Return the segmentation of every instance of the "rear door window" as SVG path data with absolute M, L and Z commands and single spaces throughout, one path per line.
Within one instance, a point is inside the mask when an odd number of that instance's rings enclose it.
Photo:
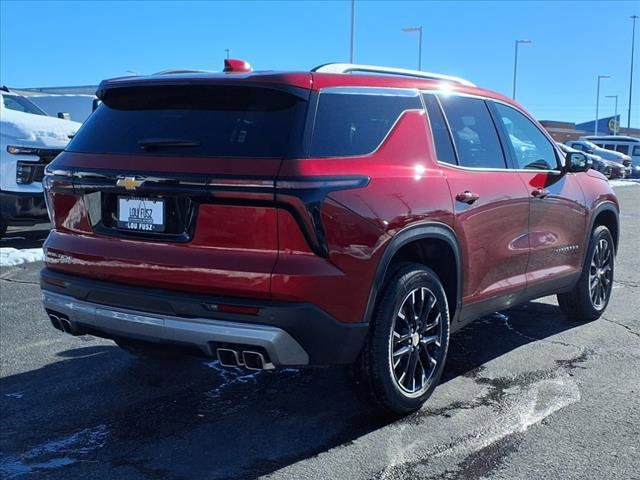
M 404 111 L 414 109 L 423 109 L 417 92 L 388 89 L 381 89 L 380 93 L 373 93 L 368 90 L 348 89 L 335 88 L 320 92 L 315 119 L 310 150 L 310 157 L 331 157 L 365 155 L 370 154 L 378 148 Z
M 156 86 L 122 88 L 109 91 L 98 108 L 88 119 L 67 147 L 67 151 L 87 153 L 231 157 L 281 157 L 286 155 L 302 128 L 306 104 L 304 100 L 296 96 L 279 90 L 244 86 Z
M 458 156 L 459 164 L 466 167 L 505 169 L 506 165 L 505 158 L 496 129 L 487 106 L 483 100 L 469 97 L 443 95 L 439 97 L 452 133 Z

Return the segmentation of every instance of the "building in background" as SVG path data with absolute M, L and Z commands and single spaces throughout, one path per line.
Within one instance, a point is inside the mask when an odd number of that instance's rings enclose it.
M 563 143 L 571 140 L 575 140 L 587 135 L 593 135 L 595 130 L 595 120 L 578 124 L 570 122 L 547 120 L 542 120 L 540 123 L 556 141 Z M 619 127 L 620 123 L 620 115 L 598 119 L 598 135 L 612 135 L 616 134 L 630 136 L 640 138 L 640 129 Z
M 51 116 L 65 118 L 82 123 L 93 112 L 93 102 L 95 98 L 95 93 L 97 89 L 97 85 L 89 85 L 85 86 L 51 87 L 13 89 L 11 90 L 26 97 L 35 104 Z

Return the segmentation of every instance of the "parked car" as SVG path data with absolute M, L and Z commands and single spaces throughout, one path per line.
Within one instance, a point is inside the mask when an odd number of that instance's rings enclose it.
M 630 156 L 632 161 L 631 168 L 631 176 L 635 178 L 640 178 L 640 138 L 616 135 L 614 136 L 587 136 L 582 138 L 590 141 L 600 147 L 610 150 L 614 150 L 623 154 Z
M 329 63 L 310 72 L 252 72 L 246 61 L 226 60 L 225 73 L 188 73 L 104 80 L 97 93 L 102 102 L 66 148 L 47 169 L 45 183 L 54 226 L 44 246 L 46 266 L 41 275 L 44 305 L 54 327 L 74 335 L 90 334 L 112 339 L 124 349 L 141 355 L 162 356 L 176 347 L 217 358 L 223 366 L 269 369 L 281 366 L 355 364 L 373 399 L 389 411 L 405 413 L 419 408 L 437 386 L 444 367 L 451 334 L 480 316 L 550 294 L 557 294 L 560 307 L 573 321 L 592 321 L 603 314 L 611 293 L 618 238 L 618 200 L 604 177 L 591 169 L 583 152 L 562 153 L 545 130 L 519 105 L 502 95 L 479 88 L 466 80 L 432 73 L 371 66 Z M 513 146 L 512 137 L 530 146 L 525 153 Z
M 625 176 L 631 174 L 631 166 L 632 162 L 631 157 L 619 152 L 599 147 L 588 140 L 584 140 L 575 140 L 566 142 L 567 145 L 578 150 L 585 152 L 585 153 L 596 154 L 604 159 L 614 161 L 623 165 L 626 170 Z
M 585 153 L 585 155 L 591 163 L 591 168 L 603 174 L 606 178 L 611 178 L 612 174 L 612 168 L 611 164 L 612 162 L 603 160 L 602 158 L 596 155 L 592 154 Z M 565 155 L 572 152 L 578 152 L 579 150 L 573 148 L 563 144 L 559 142 L 555 142 L 558 147 Z M 624 173 L 624 168 L 622 168 L 622 172 Z
M 608 160 L 602 160 L 607 163 L 611 173 L 609 177 L 611 179 L 622 179 L 627 178 L 629 169 L 625 167 L 622 164 Z
M 24 97 L 10 91 L 6 87 L 0 90 L 0 238 L 4 233 L 9 225 L 29 225 L 48 221 L 42 186 L 45 166 L 59 154 L 79 127 L 78 123 L 47 116 L 45 112 Z

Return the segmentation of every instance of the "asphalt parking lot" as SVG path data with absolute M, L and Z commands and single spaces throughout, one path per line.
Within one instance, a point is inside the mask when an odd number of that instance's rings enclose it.
M 479 320 L 454 336 L 443 382 L 421 411 L 399 420 L 373 411 L 363 400 L 347 368 L 290 370 L 254 373 L 219 369 L 216 363 L 193 358 L 177 364 L 160 364 L 136 359 L 107 341 L 91 337 L 72 337 L 52 329 L 39 302 L 38 263 L 1 269 L 0 278 L 1 297 L 0 344 L 0 478 L 123 479 L 246 479 L 261 476 L 276 479 L 468 479 L 483 478 L 624 479 L 640 477 L 640 184 L 616 189 L 622 203 L 622 242 L 617 261 L 613 299 L 603 319 L 585 325 L 566 320 L 550 297 Z M 14 238 L 0 242 L 2 247 L 31 248 L 39 246 L 47 231 L 37 228 L 11 232 Z

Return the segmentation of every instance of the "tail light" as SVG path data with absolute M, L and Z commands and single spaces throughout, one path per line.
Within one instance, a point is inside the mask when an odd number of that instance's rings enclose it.
M 71 172 L 63 171 L 51 171 L 47 170 L 46 174 L 43 180 L 43 186 L 45 201 L 50 221 L 56 226 L 55 206 L 54 197 L 59 194 L 73 196 L 73 184 Z

